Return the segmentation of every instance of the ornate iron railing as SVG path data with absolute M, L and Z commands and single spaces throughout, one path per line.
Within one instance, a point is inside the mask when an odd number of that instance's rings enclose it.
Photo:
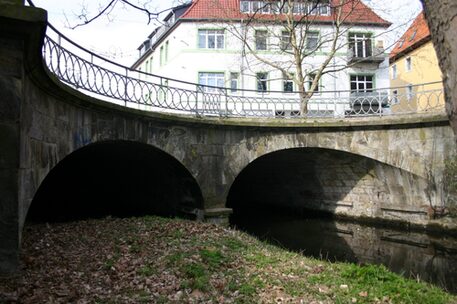
M 289 93 L 274 91 L 263 92 L 206 86 L 159 76 L 131 69 L 99 56 L 75 43 L 63 35 L 49 24 L 43 47 L 43 57 L 47 67 L 58 79 L 68 85 L 89 95 L 111 102 L 144 110 L 197 115 L 203 116 L 242 117 L 264 117 L 277 118 L 304 117 L 300 113 L 300 101 L 298 92 Z M 436 82 L 395 88 L 375 89 L 365 92 L 343 91 L 318 91 L 309 99 L 306 116 L 315 118 L 330 117 L 379 116 L 431 112 L 444 112 L 444 98 L 441 82 Z

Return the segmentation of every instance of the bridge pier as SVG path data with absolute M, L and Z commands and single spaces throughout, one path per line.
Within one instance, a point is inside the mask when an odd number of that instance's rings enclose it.
M 17 270 L 18 264 L 18 257 L 21 241 L 21 233 L 26 211 L 26 202 L 23 184 L 25 183 L 26 159 L 23 148 L 23 129 L 20 121 L 27 114 L 24 108 L 24 77 L 30 70 L 30 62 L 26 63 L 29 57 L 39 59 L 39 44 L 35 44 L 44 33 L 46 22 L 46 12 L 40 9 L 23 6 L 23 1 L 17 0 L 0 0 L 0 60 L 0 187 L 0 273 L 11 273 Z M 31 51 L 35 51 L 36 56 L 29 56 Z

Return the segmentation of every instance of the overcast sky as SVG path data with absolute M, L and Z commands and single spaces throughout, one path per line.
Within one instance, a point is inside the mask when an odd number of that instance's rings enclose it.
M 104 16 L 89 24 L 72 30 L 68 28 L 68 24 L 74 26 L 80 22 L 76 17 L 86 6 L 89 17 L 97 14 L 100 5 L 108 2 L 108 0 L 97 1 L 93 0 L 33 0 L 34 4 L 47 10 L 49 15 L 49 22 L 71 39 L 83 46 L 97 53 L 114 59 L 118 62 L 127 65 L 132 64 L 138 56 L 137 48 L 158 24 L 156 23 L 147 24 L 148 18 L 144 13 L 118 5 L 109 17 Z M 422 7 L 419 0 L 362 0 L 381 16 L 394 24 L 391 28 L 390 39 L 401 36 L 407 24 L 419 13 Z M 151 11 L 161 11 L 177 4 L 177 0 L 150 0 L 148 8 Z M 141 0 L 133 0 L 133 2 L 144 2 Z M 166 17 L 163 13 L 160 18 Z

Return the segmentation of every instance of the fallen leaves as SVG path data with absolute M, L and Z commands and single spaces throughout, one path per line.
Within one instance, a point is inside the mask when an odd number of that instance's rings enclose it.
M 337 292 L 346 296 L 344 302 L 367 303 L 373 295 L 372 291 L 353 291 L 353 283 L 342 284 L 320 283 L 310 283 L 307 279 L 323 277 L 333 273 L 331 264 L 321 261 L 314 261 L 263 243 L 241 232 L 208 224 L 154 217 L 121 219 L 109 218 L 66 223 L 29 225 L 25 228 L 20 276 L 0 280 L 0 303 L 94 303 L 98 302 L 131 303 L 310 303 L 334 303 Z M 393 303 L 392 298 L 379 296 L 374 303 Z

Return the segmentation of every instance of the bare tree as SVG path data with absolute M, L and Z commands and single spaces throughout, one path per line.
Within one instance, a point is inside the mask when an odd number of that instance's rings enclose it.
M 337 72 L 360 63 L 364 59 L 341 62 L 337 63 L 334 59 L 338 51 L 348 49 L 348 44 L 355 43 L 346 39 L 354 19 L 365 17 L 360 15 L 361 0 L 308 1 L 280 0 L 278 1 L 259 1 L 254 10 L 251 9 L 244 19 L 233 19 L 233 12 L 227 12 L 227 16 L 219 16 L 221 24 L 225 24 L 225 29 L 240 41 L 242 45 L 242 52 L 245 58 L 252 58 L 254 62 L 261 63 L 281 72 L 285 79 L 293 81 L 297 88 L 300 100 L 300 113 L 305 116 L 308 111 L 308 102 L 318 89 L 323 75 Z M 316 29 L 318 24 L 322 23 L 322 15 L 325 15 L 325 22 L 331 29 L 316 35 Z M 316 55 L 320 52 L 321 59 L 319 65 L 310 65 L 308 59 Z M 383 48 L 372 50 L 370 46 L 369 56 L 378 56 L 385 52 Z M 357 42 L 369 44 L 374 37 L 367 37 Z M 266 54 L 259 51 L 268 49 L 273 54 Z M 221 5 L 221 1 L 215 0 L 214 6 Z M 322 48 L 327 49 L 323 58 L 322 56 Z
M 96 13 L 90 10 L 86 4 L 82 3 L 81 8 L 75 15 L 75 16 L 80 22 L 71 26 L 67 18 L 68 27 L 72 29 L 82 26 L 86 25 L 98 19 L 103 16 L 105 16 L 110 20 L 113 10 L 117 7 L 131 8 L 139 11 L 143 13 L 147 18 L 147 24 L 149 24 L 153 21 L 159 21 L 159 16 L 162 14 L 172 10 L 172 6 L 165 9 L 160 10 L 152 9 L 150 6 L 152 1 L 150 0 L 138 1 L 138 3 L 128 0 L 111 0 L 104 3 L 98 3 L 98 9 Z M 189 2 L 189 0 L 176 0 L 172 3 L 175 5 L 183 4 Z

